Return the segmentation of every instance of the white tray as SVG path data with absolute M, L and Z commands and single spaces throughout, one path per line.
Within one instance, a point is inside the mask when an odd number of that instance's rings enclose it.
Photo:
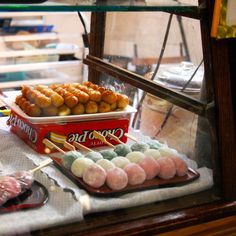
M 96 120 L 100 120 L 118 118 L 126 117 L 130 114 L 135 113 L 137 110 L 131 106 L 127 106 L 126 110 L 117 111 L 102 113 L 87 114 L 77 115 L 59 116 L 39 117 L 33 117 L 29 116 L 22 111 L 18 105 L 16 105 L 12 98 L 2 98 L 4 97 L 0 98 L 5 102 L 7 106 L 17 113 L 17 114 L 31 122 L 33 124 L 46 124 L 51 123 L 72 122 L 81 121 Z

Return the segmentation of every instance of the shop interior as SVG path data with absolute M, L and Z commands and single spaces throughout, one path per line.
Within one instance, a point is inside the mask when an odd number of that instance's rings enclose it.
M 176 229 L 227 217 L 235 214 L 236 185 L 233 180 L 235 169 L 235 105 L 233 101 L 235 52 L 234 39 L 218 40 L 212 38 L 210 34 L 214 3 L 208 0 L 174 1 L 147 0 L 121 1 L 86 0 L 80 1 L 33 1 L 27 4 L 23 1 L 0 5 L 0 140 L 0 235 L 149 235 L 161 235 Z

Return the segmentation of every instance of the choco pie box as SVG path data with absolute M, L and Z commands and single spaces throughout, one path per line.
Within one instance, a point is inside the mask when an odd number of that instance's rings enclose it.
M 93 131 L 95 130 L 99 132 L 105 136 L 109 142 L 116 146 L 117 142 L 111 139 L 107 136 L 109 132 L 110 133 L 118 137 L 121 141 L 125 143 L 127 142 L 127 138 L 124 134 L 128 132 L 129 122 L 129 118 L 125 117 L 96 120 L 82 121 L 67 122 L 49 123 L 43 123 L 35 124 L 31 122 L 23 116 L 22 116 L 12 109 L 11 114 L 7 122 L 10 127 L 11 132 L 15 133 L 18 136 L 28 144 L 32 148 L 39 153 L 45 154 L 46 145 L 42 142 L 45 137 L 62 149 L 66 150 L 63 146 L 64 140 L 72 144 L 75 141 L 80 143 L 90 148 L 103 146 L 107 145 L 101 141 L 97 139 L 93 136 Z M 57 150 L 52 150 L 53 153 Z

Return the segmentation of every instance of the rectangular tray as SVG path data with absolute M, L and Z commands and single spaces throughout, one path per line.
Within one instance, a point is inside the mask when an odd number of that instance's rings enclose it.
M 180 177 L 177 176 L 169 180 L 167 180 L 161 179 L 157 177 L 151 180 L 146 180 L 143 184 L 137 185 L 129 185 L 125 188 L 120 190 L 112 190 L 107 186 L 105 185 L 99 188 L 94 188 L 86 184 L 82 179 L 82 178 L 77 177 L 70 171 L 62 166 L 60 158 L 52 157 L 51 158 L 53 159 L 54 163 L 57 168 L 77 185 L 81 188 L 82 188 L 92 195 L 100 197 L 110 197 L 119 195 L 138 191 L 154 189 L 158 188 L 171 187 L 180 186 L 191 182 L 198 178 L 199 178 L 200 174 L 196 171 L 192 170 L 194 169 L 189 168 L 188 171 L 187 175 Z
M 137 110 L 131 106 L 126 106 L 128 107 L 124 110 L 120 110 L 109 112 L 104 113 L 86 114 L 78 115 L 58 116 L 37 117 L 33 117 L 29 116 L 22 111 L 18 105 L 17 106 L 13 100 L 12 102 L 12 98 L 1 98 L 6 104 L 6 105 L 17 113 L 17 114 L 31 122 L 33 124 L 47 124 L 52 123 L 69 122 L 84 121 L 108 119 L 119 118 L 125 117 L 130 114 L 135 113 Z

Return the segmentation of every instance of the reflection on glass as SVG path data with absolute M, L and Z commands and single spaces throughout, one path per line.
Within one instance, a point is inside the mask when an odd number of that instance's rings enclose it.
M 154 139 L 156 139 L 163 143 L 165 143 L 171 148 L 175 149 L 180 153 L 184 154 L 190 158 L 197 161 L 199 165 L 206 165 L 210 168 L 211 164 L 210 158 L 211 154 L 211 136 L 209 130 L 209 125 L 206 119 L 202 118 L 191 112 L 174 105 L 162 99 L 152 96 L 154 95 L 147 94 L 143 102 L 141 110 L 141 114 L 139 124 L 140 124 L 139 128 L 141 132 L 145 135 L 149 136 Z M 201 157 L 205 159 L 201 160 Z
M 154 14 L 150 12 L 134 13 L 113 13 L 107 13 L 105 44 L 105 58 L 112 63 L 127 69 L 130 71 L 140 75 L 145 75 L 150 72 L 155 72 L 155 78 L 151 78 L 150 73 L 148 78 L 166 87 L 186 94 L 195 98 L 200 99 L 201 87 L 204 74 L 204 67 L 202 61 L 201 33 L 200 28 L 199 21 L 178 16 L 172 16 L 167 13 L 159 12 Z M 130 24 L 126 25 L 128 21 Z
M 198 100 L 202 100 L 205 94 L 202 84 L 204 79 L 204 71 L 201 36 L 199 21 L 160 12 L 154 14 L 149 12 L 135 13 L 113 13 L 107 13 L 105 43 L 105 59 L 114 64 L 152 80 L 160 85 Z M 209 126 L 207 119 L 201 117 L 191 112 L 145 92 L 139 89 L 133 88 L 133 92 L 132 100 L 132 105 L 138 108 L 138 113 L 132 118 L 131 125 L 132 128 L 151 138 L 156 139 L 192 159 L 197 161 L 200 166 L 206 166 L 211 167 L 211 137 L 208 126 Z M 129 87 L 121 81 L 107 76 L 102 77 L 103 84 L 109 83 L 114 88 L 123 87 L 125 93 L 130 92 L 124 89 Z
M 146 74 L 147 79 L 151 79 L 158 84 L 182 93 L 183 93 L 192 97 L 199 100 L 201 99 L 201 92 L 202 84 L 204 76 L 204 67 L 202 66 L 202 62 L 197 66 L 190 62 L 188 62 L 182 61 L 181 63 L 169 65 L 161 65 L 159 70 L 153 79 L 153 76 L 154 72 L 153 72 Z

